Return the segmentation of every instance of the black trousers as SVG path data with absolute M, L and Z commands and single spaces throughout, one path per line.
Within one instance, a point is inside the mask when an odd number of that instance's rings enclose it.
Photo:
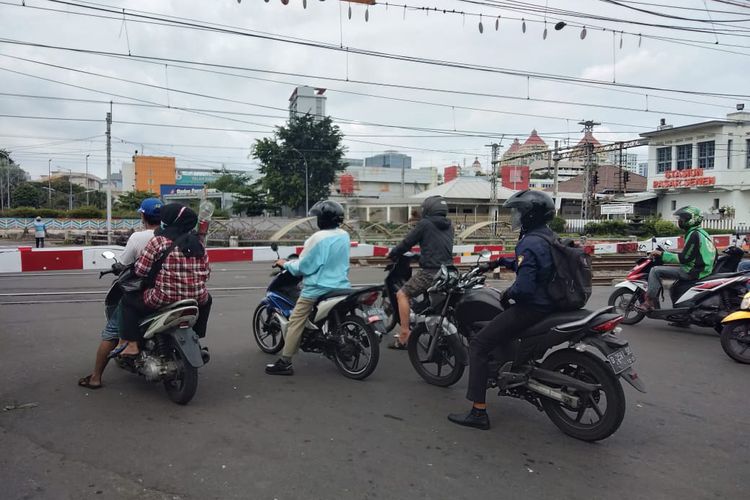
M 44 238 L 35 238 L 36 242 L 36 248 L 44 248 Z
M 504 362 L 513 361 L 510 357 L 510 346 L 515 339 L 523 338 L 526 330 L 530 327 L 544 319 L 546 313 L 538 308 L 519 305 L 513 305 L 494 318 L 489 324 L 471 339 L 469 351 L 470 362 L 469 367 L 469 380 L 466 398 L 473 402 L 485 403 L 487 381 L 489 376 L 488 359 L 489 354 L 498 347 L 506 346 L 503 350 Z
M 142 338 L 142 332 L 139 325 L 148 315 L 153 314 L 155 310 L 146 305 L 143 301 L 143 292 L 124 294 L 121 300 L 120 333 L 120 337 L 129 341 L 140 341 Z M 201 338 L 205 337 L 209 315 L 212 303 L 212 298 L 209 293 L 207 302 L 203 305 L 199 305 L 199 316 L 193 328 L 197 335 Z

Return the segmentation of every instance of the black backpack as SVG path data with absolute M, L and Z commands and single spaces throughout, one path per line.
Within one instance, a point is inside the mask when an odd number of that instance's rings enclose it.
M 591 257 L 571 240 L 561 241 L 556 235 L 550 236 L 538 233 L 528 235 L 540 237 L 549 243 L 554 268 L 548 290 L 551 299 L 556 310 L 569 311 L 584 308 L 592 292 L 592 268 Z

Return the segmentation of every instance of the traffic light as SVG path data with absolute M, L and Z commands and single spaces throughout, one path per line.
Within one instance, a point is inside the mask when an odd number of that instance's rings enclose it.
M 629 171 L 626 170 L 624 173 L 624 175 L 623 179 L 625 183 L 629 182 Z
M 594 185 L 598 185 L 599 181 L 598 174 L 598 172 L 594 172 L 593 179 L 593 183 Z

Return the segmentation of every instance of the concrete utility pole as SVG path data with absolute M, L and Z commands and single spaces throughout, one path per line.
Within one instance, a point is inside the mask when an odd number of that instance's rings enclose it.
M 558 178 L 559 169 L 558 165 L 561 158 L 559 151 L 559 141 L 555 140 L 554 146 L 554 150 L 552 155 L 552 159 L 554 167 L 553 176 L 553 197 L 555 205 L 555 213 L 558 214 L 558 205 L 559 207 L 558 199 L 559 177 Z
M 48 200 L 49 208 L 52 208 L 52 204 L 51 195 L 52 191 L 51 184 L 51 163 L 52 159 L 48 159 Z
M 111 184 L 111 143 L 112 103 L 110 103 L 110 111 L 106 115 L 106 154 L 107 162 L 106 177 L 107 181 L 106 194 L 107 199 L 106 208 L 106 218 L 107 240 L 108 244 L 112 244 L 112 207 Z
M 85 157 L 86 167 L 86 184 L 85 182 L 86 188 L 86 205 L 88 206 L 90 205 L 89 200 L 89 187 L 88 166 L 88 159 L 90 155 L 91 154 L 87 154 Z
M 594 126 L 601 124 L 590 120 L 579 122 L 579 124 L 584 126 L 584 140 L 586 141 L 584 145 L 584 183 L 582 196 L 581 215 L 581 219 L 589 219 L 593 217 L 595 202 L 595 188 L 594 181 L 596 169 L 596 164 L 594 156 L 594 144 L 587 139 L 592 135 Z

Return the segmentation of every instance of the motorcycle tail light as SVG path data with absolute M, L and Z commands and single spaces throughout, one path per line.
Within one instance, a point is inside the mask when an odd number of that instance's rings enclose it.
M 379 296 L 379 292 L 371 292 L 360 297 L 359 302 L 368 306 L 374 304 L 377 300 Z
M 597 332 L 602 333 L 606 333 L 615 330 L 619 324 L 623 320 L 623 316 L 619 316 L 613 319 L 592 327 L 591 330 Z

